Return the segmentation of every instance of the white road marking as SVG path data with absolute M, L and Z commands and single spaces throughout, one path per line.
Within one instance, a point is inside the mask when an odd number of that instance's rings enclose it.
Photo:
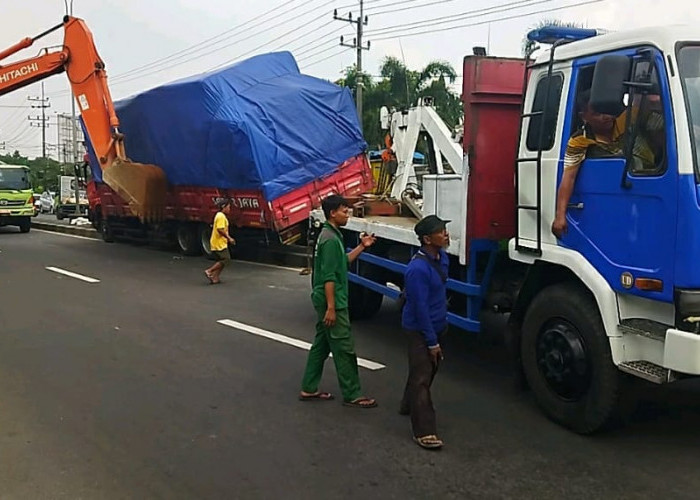
M 228 319 L 216 321 L 220 324 L 266 338 L 290 345 L 305 350 L 310 350 L 312 344 L 300 340 L 245 324 Z M 362 358 L 358 358 L 358 365 L 373 371 L 384 369 L 385 365 L 369 360 Z
M 92 241 L 97 242 L 99 241 L 99 239 L 70 234 L 57 232 L 53 231 L 32 228 L 32 232 L 36 231 L 39 232 L 55 235 L 74 238 Z
M 52 267 L 46 267 L 47 270 L 60 274 L 84 281 L 90 283 L 99 283 L 101 280 L 93 278 L 74 273 L 60 268 Z

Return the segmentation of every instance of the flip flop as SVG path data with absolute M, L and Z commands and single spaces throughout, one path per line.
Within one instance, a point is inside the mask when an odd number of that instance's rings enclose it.
M 210 283 L 211 284 L 213 283 L 213 279 L 212 278 L 207 271 L 204 271 L 205 276 L 206 276 Z
M 378 406 L 377 402 L 373 398 L 361 397 L 351 401 L 344 401 L 343 404 L 345 406 L 364 409 L 374 408 Z
M 326 401 L 333 400 L 334 396 L 328 392 L 320 392 L 310 395 L 305 395 L 299 394 L 299 401 Z
M 414 441 L 420 446 L 425 449 L 437 449 L 441 448 L 444 444 L 442 440 L 435 435 L 428 435 L 420 437 L 413 437 Z

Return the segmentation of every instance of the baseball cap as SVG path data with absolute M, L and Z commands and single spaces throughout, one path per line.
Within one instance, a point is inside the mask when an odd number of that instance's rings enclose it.
M 452 221 L 448 220 L 444 220 L 435 215 L 428 215 L 422 219 L 415 225 L 414 229 L 416 233 L 419 237 L 429 235 L 445 229 L 446 225 Z

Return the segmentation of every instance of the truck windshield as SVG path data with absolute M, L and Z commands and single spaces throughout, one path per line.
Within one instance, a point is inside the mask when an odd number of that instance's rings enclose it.
M 24 168 L 4 168 L 0 167 L 0 190 L 26 190 L 31 188 L 28 173 Z
M 685 96 L 689 125 L 691 134 L 691 138 L 695 146 L 695 169 L 699 174 L 700 162 L 700 46 L 696 45 L 686 45 L 679 48 L 678 55 L 679 72 L 683 82 L 683 86 L 685 90 Z

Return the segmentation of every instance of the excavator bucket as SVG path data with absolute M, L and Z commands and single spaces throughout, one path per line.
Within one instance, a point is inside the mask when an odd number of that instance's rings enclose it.
M 128 203 L 132 213 L 145 222 L 155 222 L 162 219 L 164 210 L 167 187 L 167 179 L 163 170 L 155 165 L 138 163 L 125 160 L 117 159 L 109 166 L 103 170 L 103 180 Z

